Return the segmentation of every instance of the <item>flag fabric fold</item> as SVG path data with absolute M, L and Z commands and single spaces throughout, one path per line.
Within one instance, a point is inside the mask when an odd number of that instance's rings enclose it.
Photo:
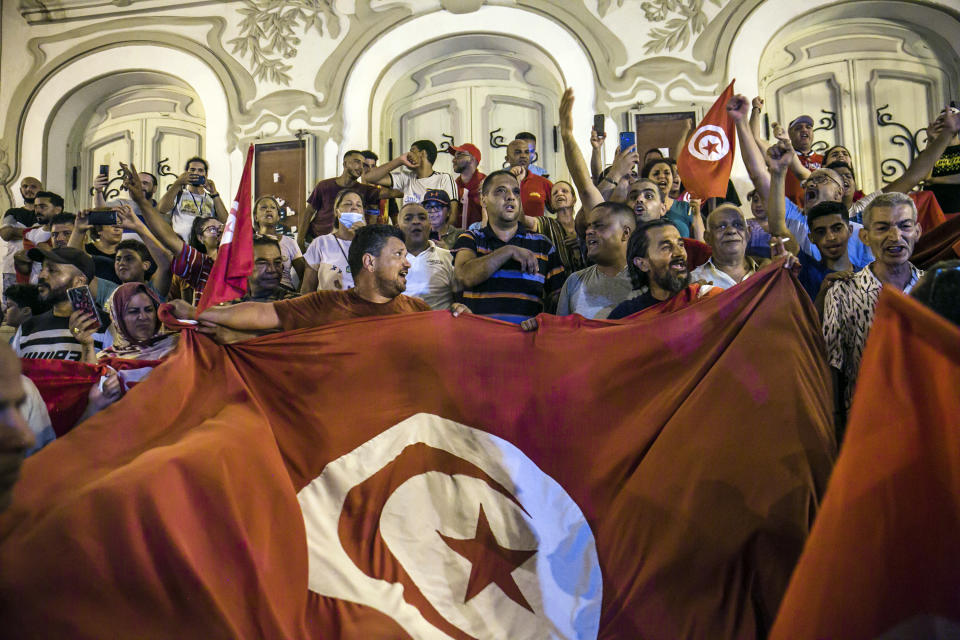
M 713 197 L 726 197 L 729 179 L 736 151 L 736 138 L 735 125 L 726 110 L 726 105 L 734 93 L 734 81 L 731 82 L 715 102 L 684 145 L 677 160 L 677 166 L 684 188 L 694 197 L 702 199 Z
M 960 393 L 960 329 L 916 301 L 886 286 L 880 297 L 859 373 L 844 443 L 821 510 L 785 596 L 772 633 L 771 640 L 910 638 L 960 638 L 960 451 Z
M 241 297 L 247 292 L 247 279 L 253 267 L 252 179 L 251 179 L 254 150 L 252 143 L 248 149 L 245 163 L 236 197 L 231 207 L 221 238 L 217 256 L 201 296 L 198 307 L 201 311 L 206 308 Z
M 830 382 L 815 312 L 794 279 L 777 265 L 720 295 L 685 308 L 613 322 L 541 315 L 539 331 L 526 333 L 489 319 L 438 312 L 360 319 L 221 347 L 192 332 L 185 332 L 180 350 L 121 400 L 26 461 L 12 505 L 0 518 L 0 611 L 8 637 L 271 638 L 760 638 L 766 633 L 817 509 L 834 458 Z

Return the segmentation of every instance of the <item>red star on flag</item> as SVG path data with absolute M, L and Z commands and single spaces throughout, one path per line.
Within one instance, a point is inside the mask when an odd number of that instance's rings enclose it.
M 530 550 L 513 550 L 500 545 L 490 527 L 481 503 L 474 539 L 454 539 L 437 532 L 444 541 L 451 549 L 471 562 L 472 567 L 467 586 L 464 602 L 467 602 L 491 584 L 496 584 L 513 601 L 532 612 L 532 608 L 524 597 L 512 576 L 512 572 L 536 553 L 536 549 Z
M 718 143 L 715 141 L 709 141 L 704 144 L 704 147 L 707 152 L 708 157 L 711 157 L 718 153 Z

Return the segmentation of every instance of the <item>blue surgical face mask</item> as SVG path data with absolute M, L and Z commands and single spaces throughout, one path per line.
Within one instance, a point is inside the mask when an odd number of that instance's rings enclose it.
M 363 213 L 345 212 L 339 213 L 339 223 L 347 228 L 352 228 L 357 223 L 363 220 Z

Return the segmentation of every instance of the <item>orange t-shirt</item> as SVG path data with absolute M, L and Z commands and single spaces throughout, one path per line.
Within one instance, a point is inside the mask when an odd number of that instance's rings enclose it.
M 352 288 L 345 291 L 326 290 L 311 293 L 295 298 L 275 302 L 274 307 L 284 331 L 321 326 L 330 323 L 362 317 L 388 315 L 426 311 L 431 311 L 430 307 L 420 299 L 401 295 L 386 303 L 374 303 L 361 298 Z

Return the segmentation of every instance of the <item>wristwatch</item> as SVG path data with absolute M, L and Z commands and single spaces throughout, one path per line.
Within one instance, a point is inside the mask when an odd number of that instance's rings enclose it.
M 220 197 L 218 193 L 215 194 L 210 194 L 210 197 L 213 199 Z
M 607 176 L 603 176 L 605 177 L 601 180 L 608 182 L 614 186 L 617 186 L 617 182 L 612 180 Z

